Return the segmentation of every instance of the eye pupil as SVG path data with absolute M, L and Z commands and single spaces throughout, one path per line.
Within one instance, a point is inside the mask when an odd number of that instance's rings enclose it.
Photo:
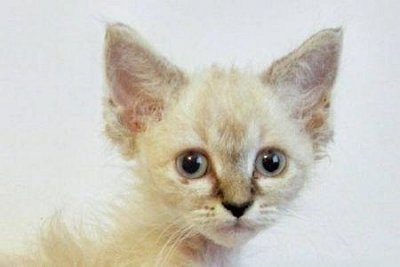
M 182 168 L 185 172 L 189 174 L 193 174 L 197 172 L 200 168 L 202 163 L 202 157 L 197 153 L 190 153 L 183 158 L 182 163 Z
M 265 170 L 272 173 L 279 169 L 280 165 L 281 164 L 279 155 L 278 155 L 275 153 L 271 153 L 263 155 L 262 164 Z
M 263 176 L 264 177 L 275 177 L 282 173 L 286 165 L 286 157 L 283 153 L 278 150 L 273 149 L 270 149 L 266 150 L 261 150 L 256 158 L 255 165 L 255 169 L 259 175 Z
M 190 179 L 194 179 L 202 177 L 207 173 L 208 169 L 208 162 L 207 158 L 203 153 L 196 151 L 189 151 L 181 154 L 181 155 L 177 157 L 176 162 L 176 168 L 180 175 L 181 175 L 186 178 Z

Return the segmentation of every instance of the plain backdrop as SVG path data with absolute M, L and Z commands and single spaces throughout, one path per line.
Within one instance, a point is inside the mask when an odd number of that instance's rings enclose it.
M 230 0 L 174 1 L 170 0 L 112 1 L 51 1 L 2 0 L 0 6 L 0 251 L 19 251 L 34 239 L 44 221 L 53 214 L 61 211 L 68 220 L 87 225 L 95 223 L 98 210 L 126 192 L 125 182 L 129 177 L 123 161 L 103 136 L 101 102 L 104 87 L 102 53 L 104 30 L 106 22 L 121 21 L 136 28 L 157 50 L 179 66 L 190 70 L 207 67 L 213 63 L 229 67 L 233 65 L 260 71 L 276 59 L 293 49 L 314 32 L 324 28 L 342 26 L 344 30 L 344 47 L 340 71 L 334 94 L 335 140 L 329 149 L 331 157 L 320 163 L 315 176 L 307 186 L 288 217 L 256 238 L 245 247 L 241 266 L 397 266 L 400 261 L 400 144 L 399 137 L 400 87 L 400 1 L 326 1 L 253 0 L 247 1 Z

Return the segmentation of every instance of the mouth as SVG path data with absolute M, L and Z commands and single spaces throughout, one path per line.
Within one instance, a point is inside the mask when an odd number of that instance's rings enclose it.
M 226 225 L 221 226 L 217 228 L 218 232 L 224 233 L 227 234 L 248 234 L 254 232 L 256 229 L 240 221 L 236 221 L 236 222 Z

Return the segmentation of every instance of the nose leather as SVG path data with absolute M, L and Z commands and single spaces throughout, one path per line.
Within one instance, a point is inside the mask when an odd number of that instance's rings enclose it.
M 238 218 L 240 218 L 251 205 L 253 201 L 249 201 L 244 203 L 238 204 L 234 203 L 224 202 L 222 204 L 225 208 L 226 209 L 232 213 L 232 215 Z

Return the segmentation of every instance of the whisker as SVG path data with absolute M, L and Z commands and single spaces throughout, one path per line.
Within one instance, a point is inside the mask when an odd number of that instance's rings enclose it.
M 183 228 L 176 231 L 169 237 L 158 254 L 155 266 L 165 266 L 165 261 L 166 263 L 169 258 L 171 253 L 171 251 L 174 246 L 178 246 L 183 239 L 182 238 L 193 228 L 190 226 Z M 169 250 L 166 249 L 170 248 L 169 249 Z
M 187 228 L 182 230 L 181 233 L 176 239 L 170 246 L 164 258 L 164 259 L 163 263 L 168 261 L 171 256 L 177 249 L 180 244 L 190 236 L 192 235 L 192 227 L 187 227 Z M 166 265 L 162 265 L 160 266 L 164 266 Z

